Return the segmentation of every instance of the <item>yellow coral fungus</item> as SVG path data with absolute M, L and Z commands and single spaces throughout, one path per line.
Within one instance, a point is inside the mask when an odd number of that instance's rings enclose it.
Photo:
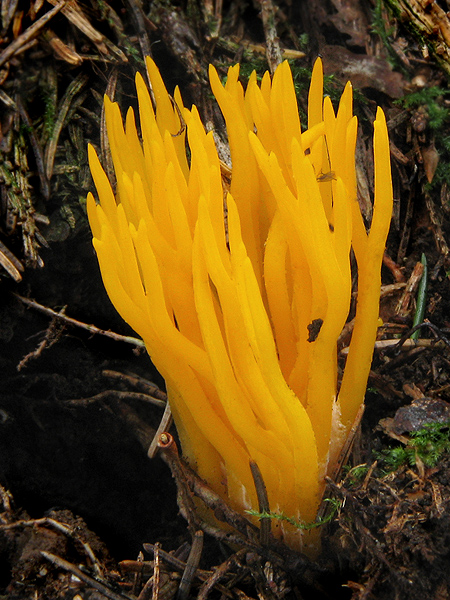
M 139 138 L 131 108 L 124 127 L 118 106 L 105 97 L 106 122 L 117 182 L 115 196 L 93 148 L 89 147 L 89 160 L 100 203 L 90 193 L 86 204 L 105 287 L 118 312 L 142 337 L 153 361 L 165 379 L 170 401 L 185 457 L 207 483 L 237 510 L 258 509 L 249 461 L 256 461 L 266 485 L 271 510 L 308 522 L 314 521 L 324 489 L 324 475 L 332 470 L 364 395 L 377 328 L 381 262 L 393 207 L 388 138 L 384 114 L 379 109 L 374 123 L 375 193 L 372 225 L 367 235 L 356 197 L 355 152 L 357 121 L 352 110 L 352 88 L 347 83 L 336 115 L 329 98 L 323 99 L 322 61 L 315 63 L 309 96 L 308 129 L 302 132 L 289 64 L 280 64 L 272 79 L 266 72 L 260 86 L 253 74 L 245 91 L 238 80 L 239 66 L 230 67 L 225 87 L 211 66 L 210 84 L 226 121 L 232 161 L 231 189 L 224 200 L 220 165 L 212 134 L 205 131 L 196 108 L 184 109 L 179 92 L 175 91 L 176 108 L 169 97 L 154 62 L 146 60 L 156 100 L 156 115 L 142 76 L 136 75 L 141 133 Z M 348 316 L 351 293 L 350 251 L 353 247 L 358 267 L 358 298 L 354 332 L 342 381 L 338 383 L 336 343 Z M 298 531 L 287 523 L 277 523 L 275 533 L 293 547 L 309 551 L 317 542 L 317 534 Z M 180 112 L 186 124 L 187 138 L 180 122 Z

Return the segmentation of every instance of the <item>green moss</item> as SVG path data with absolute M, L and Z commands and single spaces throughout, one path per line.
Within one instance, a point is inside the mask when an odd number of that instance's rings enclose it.
M 341 505 L 340 501 L 334 498 L 326 498 L 322 501 L 330 503 L 331 510 L 325 517 L 319 518 L 313 522 L 306 522 L 300 521 L 292 517 L 289 517 L 282 513 L 272 512 L 259 512 L 255 510 L 246 510 L 247 513 L 260 519 L 266 518 L 286 522 L 301 530 L 310 530 L 323 525 L 331 521 Z
M 369 469 L 366 463 L 361 465 L 358 465 L 352 468 L 348 466 L 344 467 L 343 471 L 345 475 L 346 480 L 350 481 L 350 484 L 354 485 L 361 481 L 366 475 Z
M 43 141 L 45 141 L 51 137 L 57 117 L 58 87 L 56 75 L 55 71 L 49 67 L 44 73 L 41 81 L 40 92 L 44 104 L 43 123 Z
M 415 466 L 417 457 L 422 461 L 425 466 L 432 467 L 436 465 L 443 455 L 450 451 L 450 421 L 443 423 L 432 423 L 427 425 L 423 428 L 416 432 L 412 432 L 406 446 L 397 446 L 386 449 L 377 455 L 378 460 L 389 470 L 395 470 L 404 465 Z
M 449 94 L 449 90 L 443 90 L 441 87 L 434 86 L 409 94 L 403 98 L 400 102 L 405 108 L 412 109 L 422 106 L 426 107 L 428 118 L 428 125 L 431 130 L 437 131 L 449 122 L 450 110 L 442 105 L 443 97 Z
M 265 58 L 261 56 L 251 56 L 245 55 L 240 65 L 240 77 L 248 80 L 253 71 L 256 71 L 258 81 L 261 81 L 263 74 L 268 70 L 268 66 L 267 62 Z
M 386 20 L 384 16 L 385 4 L 382 0 L 376 0 L 374 8 L 372 12 L 372 19 L 371 28 L 373 33 L 379 37 L 387 51 L 388 55 L 388 61 L 393 68 L 403 71 L 404 70 L 392 45 L 392 40 L 394 33 L 394 27 L 386 27 Z

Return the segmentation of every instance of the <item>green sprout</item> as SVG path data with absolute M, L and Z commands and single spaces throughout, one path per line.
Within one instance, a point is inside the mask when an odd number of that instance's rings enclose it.
M 423 323 L 425 311 L 426 303 L 427 279 L 428 276 L 427 261 L 426 257 L 424 253 L 422 253 L 421 262 L 424 267 L 423 273 L 419 285 L 417 297 L 417 302 L 416 309 L 413 322 L 413 327 L 415 327 L 422 323 Z M 411 335 L 411 339 L 417 340 L 419 336 L 419 330 L 417 330 Z

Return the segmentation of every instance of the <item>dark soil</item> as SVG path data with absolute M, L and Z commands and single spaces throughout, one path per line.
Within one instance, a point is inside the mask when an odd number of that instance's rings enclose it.
M 404 289 L 423 252 L 429 264 L 425 318 L 432 324 L 423 328 L 418 346 L 376 350 L 365 410 L 348 465 L 339 482 L 330 482 L 329 494 L 342 501 L 340 509 L 323 531 L 323 554 L 315 565 L 293 555 L 232 549 L 206 536 L 200 567 L 204 569 L 184 597 L 197 597 L 200 583 L 212 575 L 205 571 L 221 564 L 224 579 L 211 585 L 211 597 L 382 600 L 444 599 L 450 597 L 450 459 L 445 449 L 432 465 L 419 455 L 390 471 L 385 449 L 407 448 L 419 426 L 441 420 L 443 437 L 448 434 L 450 267 L 448 254 L 450 157 L 447 45 L 436 27 L 426 54 L 410 17 L 396 18 L 380 2 L 325 0 L 301 3 L 281 2 L 272 20 L 260 19 L 260 9 L 270 12 L 271 2 L 243 2 L 203 3 L 80 0 L 78 5 L 98 36 L 84 30 L 62 11 L 41 28 L 30 47 L 22 37 L 53 5 L 34 3 L 3 1 L 0 54 L 0 118 L 1 188 L 0 252 L 3 258 L 0 287 L 0 598 L 27 599 L 151 598 L 152 588 L 145 584 L 155 571 L 160 577 L 160 598 L 175 597 L 193 534 L 178 514 L 177 491 L 170 470 L 159 457 L 149 461 L 146 453 L 163 412 L 149 401 L 145 380 L 164 388 L 147 355 L 131 345 L 75 327 L 25 304 L 19 295 L 83 322 L 124 335 L 134 335 L 115 313 L 103 289 L 84 211 L 84 196 L 92 187 L 85 158 L 88 141 L 100 146 L 101 98 L 108 85 L 124 108 L 134 101 L 133 76 L 142 66 L 142 55 L 151 50 L 170 89 L 179 82 L 186 102 L 195 101 L 206 119 L 216 118 L 205 75 L 211 61 L 225 74 L 225 66 L 240 60 L 244 71 L 268 69 L 263 47 L 278 46 L 269 23 L 274 22 L 282 48 L 297 51 L 293 67 L 303 109 L 311 64 L 320 51 L 323 56 L 330 94 L 338 96 L 347 78 L 353 79 L 363 142 L 357 154 L 371 181 L 370 125 L 377 102 L 384 108 L 391 128 L 395 208 L 383 274 L 385 289 L 381 305 L 386 339 L 410 335 L 418 288 Z M 143 543 L 160 544 L 154 563 L 151 546 L 138 559 Z M 397 101 L 413 92 L 423 94 L 408 104 Z M 174 552 L 182 562 L 179 567 L 161 551 Z M 438 41 L 444 50 L 438 55 L 432 53 Z M 437 4 L 425 14 L 432 19 Z

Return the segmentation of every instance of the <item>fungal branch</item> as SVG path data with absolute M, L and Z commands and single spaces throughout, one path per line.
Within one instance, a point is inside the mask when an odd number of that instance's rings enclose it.
M 169 399 L 185 457 L 198 474 L 234 509 L 242 512 L 259 508 L 250 464 L 256 464 L 266 487 L 270 510 L 290 516 L 292 521 L 314 522 L 324 489 L 324 477 L 333 467 L 364 396 L 377 328 L 381 263 L 392 210 L 392 192 L 387 129 L 383 112 L 379 108 L 374 125 L 375 197 L 372 225 L 367 235 L 356 197 L 355 153 L 357 121 L 353 115 L 351 85 L 347 83 L 336 114 L 329 98 L 323 98 L 322 61 L 315 62 L 309 95 L 308 128 L 302 132 L 289 63 L 281 63 L 272 78 L 267 72 L 259 85 L 253 73 L 245 91 L 239 81 L 239 65 L 230 68 L 223 86 L 214 67 L 210 67 L 210 83 L 226 122 L 233 167 L 230 190 L 226 194 L 226 224 L 220 165 L 212 133 L 206 133 L 196 108 L 186 109 L 177 88 L 172 103 L 155 63 L 147 58 L 147 66 L 156 100 L 156 113 L 141 75 L 136 76 L 140 121 L 139 136 L 131 108 L 123 124 L 118 106 L 105 97 L 106 123 L 118 187 L 115 196 L 93 148 L 89 148 L 89 161 L 99 200 L 88 194 L 88 214 L 105 287 L 118 312 L 142 336 L 152 360 L 166 380 Z M 348 316 L 351 296 L 350 251 L 353 247 L 358 267 L 358 298 L 354 333 L 342 382 L 338 382 L 337 341 Z M 300 531 L 287 521 L 278 521 L 273 533 L 292 547 L 313 554 L 318 548 L 318 529 Z M 180 130 L 180 112 L 186 127 Z

